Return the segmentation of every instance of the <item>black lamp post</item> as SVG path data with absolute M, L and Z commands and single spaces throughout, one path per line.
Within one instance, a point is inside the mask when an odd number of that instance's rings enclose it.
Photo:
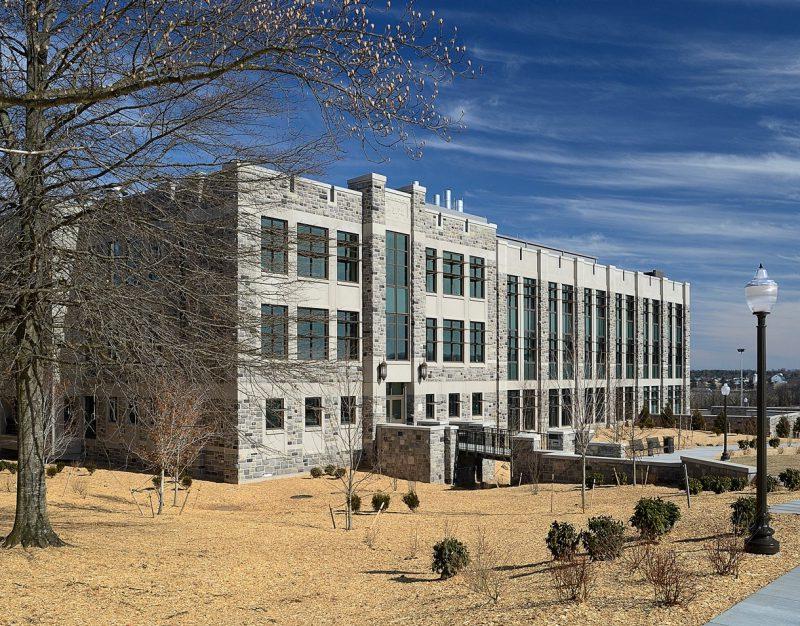
M 766 317 L 771 311 L 777 299 L 778 289 L 777 283 L 769 278 L 765 269 L 760 265 L 754 277 L 745 287 L 746 300 L 751 311 L 757 318 L 757 501 L 756 518 L 750 529 L 750 536 L 745 543 L 745 551 L 754 554 L 773 555 L 779 552 L 780 544 L 774 537 L 774 531 L 769 524 L 769 515 L 767 505 L 767 439 L 769 435 L 769 425 L 766 414 Z
M 730 460 L 731 456 L 728 450 L 728 434 L 729 428 L 727 410 L 727 399 L 730 392 L 730 388 L 726 382 L 721 389 L 721 393 L 723 397 L 724 434 L 724 449 L 720 460 L 726 461 Z

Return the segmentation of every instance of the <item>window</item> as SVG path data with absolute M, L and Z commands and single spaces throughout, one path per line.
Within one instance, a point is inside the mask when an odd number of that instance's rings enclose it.
M 574 287 L 571 285 L 562 285 L 562 325 L 563 347 L 563 369 L 562 374 L 563 378 L 569 380 L 574 378 L 575 345 L 574 340 L 575 308 L 575 302 Z
M 660 370 L 661 354 L 661 343 L 660 339 L 661 327 L 661 303 L 657 300 L 652 300 L 652 339 L 653 343 L 652 358 L 652 365 L 651 370 L 653 378 L 659 378 L 661 374 Z
M 507 379 L 516 381 L 519 377 L 519 282 L 517 276 L 509 275 L 507 279 Z
M 596 377 L 600 379 L 605 378 L 607 374 L 606 371 L 608 344 L 607 343 L 607 300 L 605 291 L 599 290 L 596 293 L 596 335 L 597 335 L 595 360 L 596 364 Z
M 430 248 L 426 248 L 425 252 L 426 258 L 425 272 L 426 280 L 426 291 L 429 293 L 437 293 L 437 253 L 436 249 Z
M 84 396 L 84 430 L 86 439 L 96 439 L 97 437 L 96 415 L 95 408 L 95 396 Z
M 535 430 L 535 406 L 536 392 L 532 389 L 523 389 L 522 402 L 523 426 L 524 430 Z
M 615 352 L 615 374 L 618 379 L 622 378 L 623 356 L 623 317 L 622 294 L 617 293 L 615 296 L 616 341 Z
M 437 361 L 437 320 L 433 318 L 426 318 L 426 332 L 425 357 L 426 361 L 431 362 Z
M 481 322 L 470 322 L 470 363 L 485 363 L 485 323 Z
M 284 399 L 280 398 L 269 398 L 265 400 L 265 428 L 268 430 L 283 429 L 285 413 Z
M 288 354 L 288 314 L 287 307 L 278 305 L 262 304 L 261 311 L 261 347 L 262 355 L 267 358 L 280 359 L 286 359 Z
M 454 320 L 443 320 L 443 361 L 448 362 L 463 362 L 464 325 L 464 321 Z
M 401 423 L 406 420 L 405 413 L 405 383 L 392 382 L 386 384 L 386 409 L 387 421 L 395 423 Z M 409 415 L 409 420 L 413 420 L 413 416 Z
M 322 423 L 322 399 L 319 397 L 307 397 L 305 400 L 305 409 L 304 414 L 305 428 L 321 427 Z
M 320 227 L 302 224 L 297 224 L 297 270 L 298 276 L 316 278 L 328 278 L 328 230 Z
M 584 288 L 584 299 L 583 303 L 584 317 L 584 378 L 588 379 L 592 378 L 593 352 L 593 332 L 594 330 L 593 317 L 594 310 L 593 305 L 593 291 L 589 288 Z
M 508 390 L 507 393 L 508 415 L 508 429 L 512 431 L 519 431 L 520 427 L 520 390 Z
M 328 311 L 324 309 L 298 307 L 297 332 L 297 338 L 298 360 L 328 360 Z
M 471 397 L 472 401 L 471 412 L 473 416 L 483 416 L 483 394 L 480 392 L 474 392 Z
M 470 278 L 470 298 L 484 299 L 485 295 L 485 259 L 478 257 L 470 256 Z
M 435 419 L 436 413 L 436 409 L 435 394 L 426 394 L 425 399 L 425 411 L 426 419 Z
M 683 344 L 684 330 L 684 319 L 683 306 L 677 303 L 675 306 L 675 367 L 675 375 L 678 379 L 683 377 L 684 359 L 684 348 Z
M 261 265 L 263 271 L 271 273 L 288 274 L 288 229 L 286 221 L 267 217 L 261 217 Z
M 524 277 L 523 286 L 523 375 L 525 380 L 533 380 L 537 378 L 536 356 L 537 344 L 537 333 L 536 288 L 536 280 Z
M 138 420 L 138 409 L 135 401 L 131 401 L 128 405 L 128 419 L 130 423 L 135 425 Z
M 443 253 L 443 294 L 452 295 L 463 296 L 463 264 L 464 258 L 462 254 L 445 251 Z
M 386 299 L 386 311 L 387 337 L 386 342 L 387 360 L 409 360 L 409 294 L 408 235 L 387 231 L 386 236 L 386 266 L 387 276 Z
M 358 360 L 360 355 L 359 344 L 359 312 L 337 311 L 337 358 L 340 360 Z
M 118 419 L 118 402 L 117 398 L 108 398 L 108 422 L 112 423 L 116 423 Z
M 359 235 L 355 233 L 351 233 L 342 231 L 337 231 L 337 280 L 345 282 L 353 282 L 357 283 L 359 280 Z
M 448 396 L 448 409 L 449 417 L 460 417 L 460 393 L 450 393 Z
M 674 367 L 673 363 L 674 357 L 674 307 L 673 303 L 667 303 L 667 318 L 666 322 L 667 326 L 667 378 L 673 378 L 674 372 Z
M 642 302 L 643 344 L 643 378 L 650 378 L 650 299 L 644 298 Z
M 556 283 L 550 282 L 548 285 L 548 377 L 553 380 L 558 378 L 558 288 Z
M 558 389 L 550 389 L 548 393 L 548 427 L 555 428 L 559 427 L 560 422 L 559 417 L 559 411 L 560 395 Z
M 570 389 L 562 389 L 562 402 L 561 423 L 562 427 L 568 427 L 572 426 L 572 393 Z
M 340 423 L 343 425 L 352 425 L 356 423 L 356 396 L 342 396 L 340 399 Z
M 635 378 L 635 300 L 634 296 L 626 296 L 626 378 Z

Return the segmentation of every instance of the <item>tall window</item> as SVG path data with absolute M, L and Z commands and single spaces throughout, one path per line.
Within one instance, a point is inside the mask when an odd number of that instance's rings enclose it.
M 283 429 L 284 425 L 285 410 L 284 399 L 282 398 L 269 398 L 265 400 L 265 428 L 269 430 Z
M 386 236 L 386 260 L 387 270 L 386 304 L 387 342 L 386 340 L 387 360 L 408 360 L 409 356 L 409 280 L 408 235 L 387 231 Z
M 316 278 L 328 278 L 328 232 L 326 228 L 302 224 L 297 224 L 297 268 L 298 276 Z
M 356 423 L 356 396 L 342 396 L 340 399 L 340 423 L 343 425 L 350 425 Z
M 605 291 L 599 290 L 596 293 L 596 333 L 597 337 L 596 346 L 596 376 L 601 379 L 606 377 L 607 373 L 606 367 L 607 363 L 608 344 L 607 339 L 607 297 Z
M 523 283 L 523 376 L 525 380 L 531 380 L 536 379 L 537 375 L 536 358 L 537 340 L 536 280 L 529 278 L 524 278 Z
M 615 296 L 615 327 L 616 331 L 615 362 L 615 370 L 616 378 L 621 379 L 623 371 L 623 344 L 624 340 L 623 333 L 623 308 L 622 304 L 623 298 L 622 294 L 617 293 Z
M 463 268 L 464 258 L 463 254 L 453 253 L 455 252 L 443 251 L 443 294 L 463 296 Z
M 485 363 L 485 322 L 470 322 L 470 335 L 469 339 L 470 343 L 470 363 Z
M 568 380 L 574 378 L 575 345 L 574 340 L 575 306 L 574 287 L 571 285 L 562 285 L 562 321 L 563 353 L 563 378 Z
M 304 421 L 306 427 L 320 427 L 322 424 L 322 401 L 321 397 L 305 397 L 304 412 Z
M 84 396 L 84 431 L 86 439 L 96 439 L 97 435 L 95 401 L 95 396 L 91 395 Z
M 337 311 L 337 358 L 340 360 L 358 360 L 360 355 L 359 344 L 359 312 Z
M 280 359 L 285 359 L 288 355 L 288 314 L 287 307 L 278 305 L 262 304 L 261 311 L 261 345 L 262 355 L 267 358 Z
M 437 320 L 433 318 L 426 318 L 426 361 L 433 362 L 437 361 Z
M 523 426 L 524 430 L 535 430 L 535 406 L 536 392 L 532 389 L 523 389 L 522 402 Z
M 508 390 L 507 393 L 508 415 L 508 429 L 512 431 L 520 431 L 520 415 L 521 407 L 520 390 Z
M 650 378 L 650 300 L 644 297 L 642 304 L 643 353 L 643 378 Z
M 584 288 L 584 299 L 583 303 L 584 317 L 584 370 L 583 374 L 584 378 L 588 379 L 592 378 L 593 350 L 594 331 L 593 316 L 594 311 L 593 302 L 593 291 L 589 288 Z
M 449 417 L 460 417 L 460 407 L 461 401 L 459 393 L 450 393 L 448 396 L 448 413 Z
M 426 394 L 425 399 L 425 411 L 426 419 L 435 419 L 436 409 L 435 394 Z
M 345 282 L 359 282 L 359 235 L 355 233 L 351 233 L 342 231 L 337 231 L 337 280 Z
M 636 356 L 635 351 L 635 300 L 634 296 L 626 296 L 626 378 L 635 378 L 635 360 Z
M 556 428 L 560 426 L 559 416 L 560 394 L 559 389 L 550 389 L 548 393 L 548 423 L 550 428 Z
M 519 282 L 517 276 L 509 275 L 507 279 L 507 374 L 508 380 L 517 380 L 519 377 Z
M 678 304 L 675 307 L 675 315 L 676 319 L 675 324 L 676 330 L 675 339 L 676 349 L 675 347 L 676 378 L 683 378 L 684 361 L 684 310 L 682 305 Z
M 661 343 L 660 339 L 661 335 L 661 302 L 653 299 L 652 304 L 653 308 L 652 315 L 653 322 L 652 335 L 653 346 L 652 361 L 652 374 L 653 378 L 659 378 L 661 374 L 660 370 L 661 356 Z
M 431 293 L 437 293 L 437 253 L 436 249 L 430 248 L 426 248 L 425 253 L 426 263 L 425 267 L 426 287 L 426 292 Z
M 556 283 L 550 282 L 548 285 L 548 326 L 548 374 L 550 379 L 558 379 L 558 287 Z
M 471 255 L 469 260 L 470 264 L 470 278 L 470 297 L 473 298 L 483 299 L 485 296 L 485 262 L 483 258 L 472 256 Z
M 286 221 L 267 217 L 261 217 L 261 265 L 264 272 L 287 274 L 288 270 L 288 229 Z
M 473 392 L 471 396 L 471 412 L 472 416 L 483 416 L 483 394 L 480 392 Z
M 443 361 L 448 362 L 463 362 L 464 328 L 464 322 L 459 320 L 445 320 L 443 322 Z
M 671 302 L 667 304 L 667 369 L 668 367 L 667 376 L 669 378 L 673 378 L 674 372 L 674 367 L 673 363 L 674 357 L 674 306 Z
M 565 388 L 561 390 L 562 396 L 561 427 L 567 427 L 572 426 L 572 393 L 571 389 Z
M 298 360 L 328 360 L 328 311 L 324 309 L 298 307 L 297 334 Z

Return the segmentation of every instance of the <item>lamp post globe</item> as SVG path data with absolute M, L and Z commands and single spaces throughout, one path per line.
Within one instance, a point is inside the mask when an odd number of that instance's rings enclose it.
M 728 438 L 728 429 L 727 400 L 731 390 L 728 384 L 724 383 L 721 389 L 721 393 L 723 397 L 723 406 L 724 428 L 724 447 L 721 460 L 725 461 L 730 460 L 730 455 L 727 444 Z
M 777 300 L 778 286 L 776 282 L 770 279 L 763 265 L 759 265 L 754 277 L 745 287 L 745 295 L 748 306 L 757 319 L 757 373 L 756 380 L 757 416 L 757 491 L 755 520 L 749 530 L 750 534 L 745 543 L 745 551 L 754 554 L 773 555 L 779 552 L 780 544 L 774 537 L 774 530 L 770 527 L 767 503 L 767 439 L 769 435 L 769 426 L 766 414 L 766 317 L 772 310 Z

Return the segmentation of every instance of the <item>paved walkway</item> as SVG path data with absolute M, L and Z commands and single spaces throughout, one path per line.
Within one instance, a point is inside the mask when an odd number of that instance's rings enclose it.
M 758 624 L 773 626 L 797 626 L 800 622 L 800 567 L 797 567 L 710 621 L 706 626 L 740 626 Z M 771 506 L 769 511 L 776 514 L 800 514 L 800 499 L 789 503 Z

